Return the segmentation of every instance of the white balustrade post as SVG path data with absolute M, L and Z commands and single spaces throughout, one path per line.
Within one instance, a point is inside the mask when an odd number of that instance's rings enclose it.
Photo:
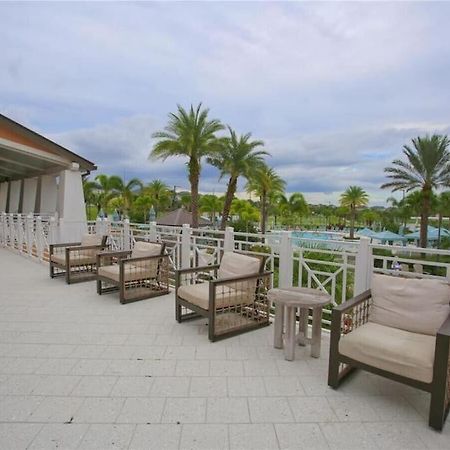
M 17 216 L 17 236 L 18 248 L 19 252 L 23 252 L 24 234 L 23 223 L 23 219 L 22 214 L 18 213 Z
M 3 211 L 0 215 L 0 245 L 2 246 L 6 246 L 6 213 L 4 212 Z
M 359 246 L 357 254 L 355 260 L 355 271 L 354 294 L 355 296 L 361 293 L 370 288 L 370 281 L 373 270 L 372 263 L 372 250 L 370 246 L 370 239 L 367 237 L 361 237 L 359 242 Z
M 157 224 L 155 221 L 151 221 L 149 225 L 149 238 L 151 242 L 157 242 L 158 238 L 157 233 Z
M 17 225 L 15 220 L 14 219 L 14 214 L 10 212 L 9 219 L 9 229 L 10 243 L 10 247 L 14 249 L 16 245 L 17 231 Z
M 32 213 L 30 213 L 26 216 L 25 227 L 25 236 L 27 252 L 30 257 L 32 256 L 32 250 L 34 242 L 33 236 L 34 222 L 34 217 Z
M 52 216 L 50 219 L 49 224 L 48 239 L 48 243 L 51 244 L 58 243 L 58 236 L 57 238 L 58 230 L 58 226 L 56 217 Z
M 95 234 L 101 234 L 102 230 L 102 219 L 101 217 L 97 217 L 95 223 Z
M 123 220 L 123 231 L 124 235 L 123 236 L 123 249 L 121 250 L 127 250 L 127 251 L 131 249 L 131 238 L 132 240 L 130 225 L 129 218 L 128 220 L 127 218 Z
M 103 227 L 102 234 L 108 236 L 112 235 L 111 234 L 111 222 L 108 216 L 103 219 Z
M 181 268 L 189 268 L 191 260 L 190 256 L 191 252 L 191 229 L 189 224 L 183 224 L 182 232 L 181 247 Z
M 42 222 L 42 218 L 39 216 L 37 216 L 36 221 L 36 246 L 37 256 L 41 261 L 43 258 L 44 248 L 44 244 L 45 240 L 44 231 Z
M 281 239 L 279 251 L 279 288 L 285 288 L 292 287 L 293 283 L 293 252 L 291 236 L 291 231 L 284 231 L 281 235 Z
M 228 252 L 232 252 L 235 250 L 234 235 L 234 228 L 232 227 L 227 227 L 225 228 L 224 237 L 223 250 Z

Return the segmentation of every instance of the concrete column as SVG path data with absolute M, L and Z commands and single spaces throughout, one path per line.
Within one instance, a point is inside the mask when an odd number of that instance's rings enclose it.
M 60 236 L 61 242 L 74 241 L 79 241 L 82 235 L 87 232 L 87 222 L 81 174 L 78 164 L 72 163 L 72 170 L 65 170 L 60 173 L 60 177 L 58 189 L 58 207 L 60 231 Z
M 182 230 L 181 247 L 181 268 L 189 268 L 191 265 L 190 255 L 191 251 L 191 229 L 189 224 L 183 224 Z
M 20 198 L 21 194 L 22 180 L 15 180 L 10 182 L 9 203 L 9 212 L 12 213 L 17 213 L 19 212 L 19 208 Z
M 358 252 L 355 259 L 355 271 L 354 294 L 355 296 L 361 293 L 370 288 L 370 283 L 373 270 L 372 261 L 372 250 L 370 246 L 370 239 L 367 237 L 360 237 Z
M 232 252 L 235 250 L 234 237 L 234 228 L 232 227 L 226 227 L 224 234 L 224 240 L 223 247 L 224 251 L 228 252 Z
M 23 200 L 22 207 L 22 212 L 27 214 L 31 212 L 33 213 L 35 209 L 36 199 L 38 180 L 37 178 L 29 178 L 24 180 Z
M 292 287 L 293 281 L 293 252 L 291 236 L 291 231 L 283 231 L 281 237 L 280 247 L 279 254 L 279 288 L 287 288 Z
M 8 182 L 3 182 L 1 183 L 0 184 L 0 212 L 6 212 L 7 201 L 8 197 Z
M 35 213 L 46 214 L 54 214 L 57 210 L 57 202 L 58 188 L 55 176 L 49 175 L 45 175 L 41 177 L 41 183 L 39 205 L 39 210 Z

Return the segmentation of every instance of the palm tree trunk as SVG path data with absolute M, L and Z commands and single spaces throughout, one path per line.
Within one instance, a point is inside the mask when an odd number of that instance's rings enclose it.
M 223 209 L 221 222 L 220 229 L 223 230 L 225 229 L 227 222 L 229 218 L 232 202 L 236 191 L 237 183 L 237 177 L 231 176 L 228 183 L 225 198 Z
M 438 249 L 440 247 L 441 235 L 441 230 L 443 217 L 442 212 L 439 212 L 438 215 L 438 234 L 437 245 Z
M 428 186 L 424 186 L 422 191 L 423 197 L 421 214 L 420 233 L 420 240 L 419 244 L 421 248 L 426 248 L 427 246 L 428 218 L 430 209 L 431 190 Z
M 266 215 L 267 213 L 266 196 L 264 193 L 261 197 L 261 233 L 264 234 L 265 234 L 266 230 L 266 219 L 267 219 Z
M 356 213 L 355 215 L 355 210 L 352 206 L 351 211 L 351 215 L 350 232 L 350 239 L 354 239 L 354 231 L 355 219 Z
M 195 173 L 190 176 L 191 190 L 191 201 L 192 223 L 192 228 L 198 228 L 199 220 L 199 207 L 198 203 L 199 183 L 199 178 L 198 173 Z

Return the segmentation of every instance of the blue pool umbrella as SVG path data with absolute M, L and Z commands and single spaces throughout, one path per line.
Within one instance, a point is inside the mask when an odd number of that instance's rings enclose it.
M 360 236 L 364 236 L 372 238 L 372 237 L 377 233 L 372 230 L 366 227 L 358 231 L 357 232 L 356 234 Z
M 430 241 L 436 240 L 438 239 L 439 229 L 434 227 L 428 227 L 428 232 L 427 239 Z M 406 238 L 410 240 L 416 240 L 420 239 L 420 230 L 416 231 L 416 232 L 405 235 Z M 444 237 L 450 237 L 450 233 L 447 229 L 441 228 L 441 238 Z
M 382 241 L 402 241 L 402 242 L 406 240 L 406 237 L 392 232 L 387 230 L 377 233 L 376 233 L 371 237 L 373 238 Z

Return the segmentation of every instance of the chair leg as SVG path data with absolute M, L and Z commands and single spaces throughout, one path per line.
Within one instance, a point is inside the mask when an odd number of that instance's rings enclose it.
M 340 383 L 339 369 L 340 365 L 339 358 L 339 350 L 340 328 L 340 315 L 337 314 L 335 309 L 332 314 L 331 330 L 330 337 L 329 367 L 328 372 L 328 385 L 334 389 L 337 389 Z
M 97 293 L 98 295 L 102 295 L 102 281 L 99 279 L 98 278 L 96 282 L 97 288 Z
M 177 322 L 180 323 L 182 322 L 182 307 L 179 303 L 178 301 L 178 297 L 176 297 L 175 309 L 176 317 Z
M 49 266 L 50 274 L 50 278 L 54 278 L 54 267 L 52 263 L 50 261 Z
M 283 346 L 283 326 L 284 322 L 285 306 L 279 303 L 276 306 L 275 316 L 274 329 L 274 348 L 281 349 Z
M 295 356 L 295 347 L 296 339 L 295 335 L 296 327 L 296 308 L 291 306 L 286 306 L 286 323 L 285 346 L 285 359 L 290 361 L 294 360 Z
M 445 391 L 439 392 L 437 390 L 433 390 L 431 394 L 430 408 L 429 417 L 429 426 L 436 430 L 441 431 L 445 422 L 446 417 L 447 413 L 445 405 Z

